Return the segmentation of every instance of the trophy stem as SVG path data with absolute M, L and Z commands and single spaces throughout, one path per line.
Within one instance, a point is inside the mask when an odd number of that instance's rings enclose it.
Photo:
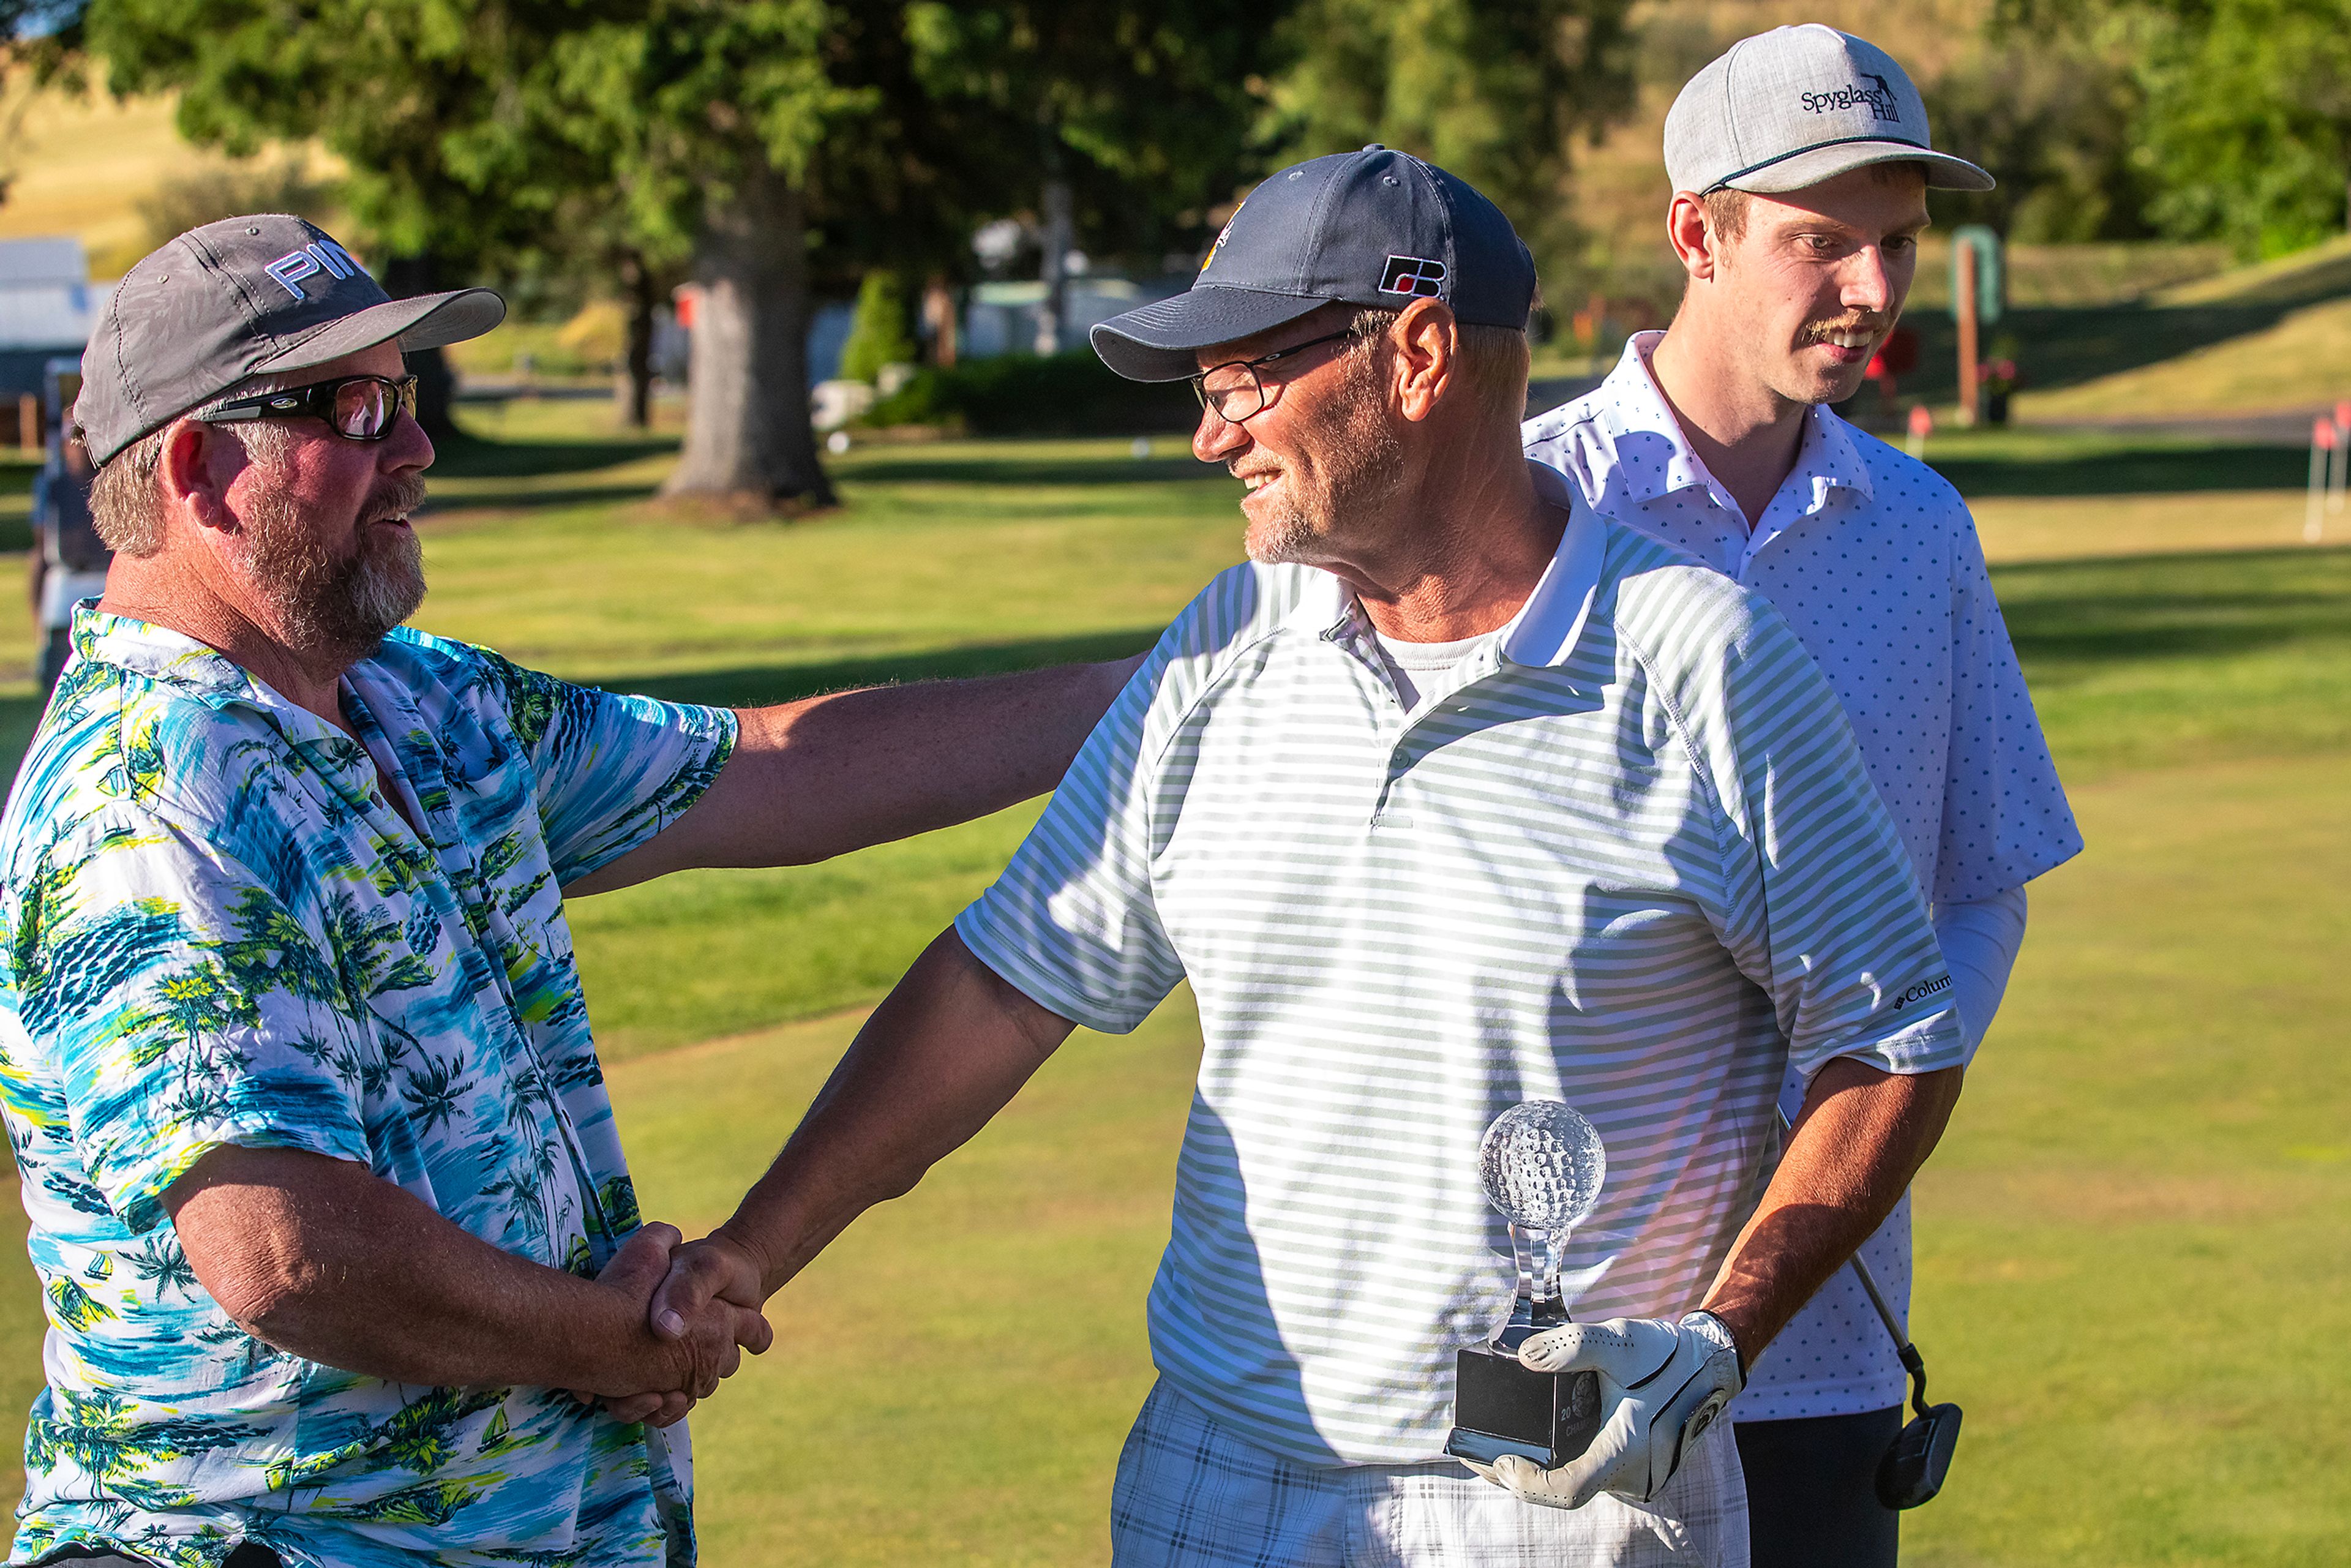
M 1514 1349 L 1530 1333 L 1570 1322 L 1560 1284 L 1564 1258 L 1564 1236 L 1511 1223 L 1509 1228 L 1519 1274 L 1519 1286 L 1510 1322 L 1498 1343 Z

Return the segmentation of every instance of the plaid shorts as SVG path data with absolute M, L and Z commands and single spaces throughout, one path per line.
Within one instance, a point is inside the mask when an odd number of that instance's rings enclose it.
M 1564 1511 L 1523 1502 L 1451 1461 L 1400 1466 L 1316 1467 L 1293 1462 L 1244 1441 L 1162 1380 L 1150 1394 L 1122 1452 L 1113 1499 L 1112 1531 L 1115 1568 L 1749 1568 L 1746 1501 L 1729 1422 L 1717 1422 L 1656 1502 L 1634 1505 L 1604 1494 L 1581 1510 Z

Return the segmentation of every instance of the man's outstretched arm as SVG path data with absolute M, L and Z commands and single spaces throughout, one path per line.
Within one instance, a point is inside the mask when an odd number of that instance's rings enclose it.
M 938 936 L 868 1020 L 778 1156 L 728 1220 L 707 1239 L 683 1247 L 652 1302 L 653 1326 L 665 1335 L 682 1333 L 716 1299 L 755 1312 L 867 1207 L 910 1191 L 932 1165 L 969 1139 L 1008 1101 L 1070 1033 L 1074 1024 L 1038 1005 L 980 963 L 952 929 Z
M 511 1254 L 471 1234 L 358 1163 L 287 1148 L 225 1145 L 209 1151 L 163 1195 L 176 1236 L 200 1283 L 241 1329 L 275 1348 L 332 1366 L 405 1384 L 464 1386 L 536 1385 L 603 1396 L 624 1419 L 674 1420 L 736 1368 L 740 1349 L 764 1350 L 770 1332 L 759 1314 L 720 1303 L 661 1339 L 645 1330 L 650 1293 L 665 1273 L 677 1231 L 654 1224 L 637 1231 L 594 1281 Z
M 1062 666 L 1006 676 L 863 689 L 738 713 L 741 729 L 735 751 L 708 789 L 679 820 L 647 842 L 565 887 L 567 896 L 605 892 L 685 868 L 803 864 L 986 815 L 1052 789 L 1140 661 L 1139 657 L 1108 664 Z

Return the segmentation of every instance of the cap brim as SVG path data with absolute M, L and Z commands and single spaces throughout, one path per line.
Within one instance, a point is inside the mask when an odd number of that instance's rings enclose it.
M 1729 187 L 1756 193 L 1783 193 L 1816 185 L 1855 168 L 1890 162 L 1913 162 L 1923 164 L 1929 188 L 1988 192 L 1997 184 L 1991 173 L 1969 161 L 1903 141 L 1860 141 L 1813 148 L 1724 182 Z
M 475 287 L 392 300 L 337 319 L 255 366 L 256 373 L 310 368 L 396 340 L 403 350 L 431 349 L 469 340 L 491 330 L 502 321 L 506 309 L 503 298 L 493 290 Z
M 1332 301 L 1325 298 L 1213 286 L 1196 286 L 1186 293 L 1148 304 L 1092 327 L 1089 336 L 1095 351 L 1108 367 L 1124 379 L 1150 382 L 1181 380 L 1198 371 L 1197 350 L 1244 339 L 1299 319 Z

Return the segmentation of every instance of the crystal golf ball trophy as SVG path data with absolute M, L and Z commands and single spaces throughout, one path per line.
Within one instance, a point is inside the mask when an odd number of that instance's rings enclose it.
M 1518 1358 L 1519 1348 L 1531 1334 L 1570 1321 L 1560 1286 L 1569 1234 L 1590 1214 L 1605 1177 L 1605 1157 L 1600 1136 L 1588 1120 L 1561 1101 L 1539 1100 L 1521 1103 L 1495 1119 L 1484 1137 L 1479 1154 L 1481 1183 L 1490 1204 L 1507 1218 L 1518 1270 L 1517 1298 L 1507 1323 L 1492 1342 L 1458 1352 L 1455 1423 L 1446 1450 L 1457 1458 L 1487 1465 L 1506 1455 L 1518 1455 L 1548 1470 L 1583 1453 L 1602 1424 L 1597 1375 L 1588 1371 L 1550 1375 L 1529 1370 Z

